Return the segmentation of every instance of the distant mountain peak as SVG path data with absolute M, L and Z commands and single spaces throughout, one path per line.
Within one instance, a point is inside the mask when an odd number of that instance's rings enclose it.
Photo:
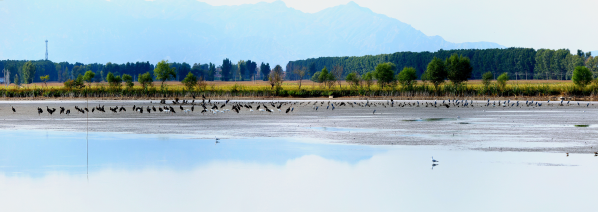
M 103 63 L 110 62 L 149 61 L 153 63 L 168 58 L 173 62 L 202 63 L 210 62 L 220 64 L 225 57 L 237 62 L 242 59 L 283 65 L 290 61 L 308 58 L 332 56 L 355 56 L 385 54 L 403 51 L 435 51 L 442 49 L 502 48 L 499 44 L 485 42 L 453 43 L 446 41 L 439 36 L 428 36 L 407 24 L 382 14 L 378 14 L 353 2 L 325 9 L 315 13 L 305 13 L 289 7 L 281 0 L 270 3 L 245 4 L 238 6 L 214 6 L 194 0 L 164 1 L 137 3 L 130 1 L 121 4 L 116 1 L 90 1 L 86 4 L 69 4 L 67 0 L 48 1 L 44 0 L 33 0 L 36 6 L 31 8 L 31 1 L 3 1 L 0 19 L 9 24 L 2 29 L 11 32 L 0 37 L 0 59 L 42 59 L 45 49 L 44 39 L 49 39 L 49 56 L 52 60 L 90 63 L 97 62 Z M 18 16 L 6 11 L 19 11 Z

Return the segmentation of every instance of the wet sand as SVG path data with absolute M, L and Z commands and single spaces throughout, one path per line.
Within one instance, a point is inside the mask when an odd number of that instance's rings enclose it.
M 190 134 L 200 138 L 244 138 L 281 137 L 296 138 L 316 142 L 333 142 L 372 145 L 437 145 L 460 149 L 469 149 L 487 151 L 514 151 L 580 153 L 592 154 L 598 150 L 597 134 L 598 124 L 598 110 L 597 105 L 586 106 L 587 102 L 573 102 L 568 106 L 559 106 L 558 102 L 544 103 L 541 107 L 533 106 L 526 107 L 524 101 L 517 107 L 492 106 L 486 107 L 486 101 L 474 101 L 474 107 L 440 107 L 442 100 L 438 101 L 438 107 L 424 105 L 435 101 L 421 101 L 418 107 L 416 101 L 394 101 L 394 108 L 386 101 L 370 101 L 370 106 L 363 106 L 367 101 L 351 100 L 332 100 L 336 107 L 327 109 L 329 99 L 309 100 L 286 100 L 272 100 L 285 103 L 281 108 L 282 112 L 257 112 L 257 102 L 251 103 L 254 113 L 244 108 L 238 113 L 231 111 L 215 115 L 211 113 L 201 114 L 201 106 L 196 105 L 194 113 L 186 114 L 180 110 L 179 105 L 165 104 L 176 109 L 176 114 L 170 114 L 155 112 L 141 114 L 132 110 L 133 105 L 145 107 L 149 106 L 162 107 L 158 100 L 126 101 L 89 101 L 89 108 L 104 104 L 106 112 L 80 113 L 73 108 L 77 106 L 83 109 L 88 104 L 84 101 L 0 101 L 0 129 L 33 129 L 67 131 L 118 132 L 144 134 Z M 233 100 L 222 109 L 231 109 L 233 103 L 250 104 L 249 100 Z M 126 112 L 113 113 L 108 107 L 125 106 Z M 60 106 L 71 110 L 71 115 L 59 114 Z M 354 105 L 339 106 L 340 102 L 357 102 L 362 106 Z M 49 115 L 45 106 L 57 109 L 55 115 Z M 292 106 L 295 110 L 287 114 L 284 110 Z M 221 106 L 224 100 L 211 101 Z M 318 111 L 314 110 L 313 101 L 317 101 Z M 40 116 L 37 112 L 38 106 L 44 110 Z M 259 101 L 272 108 L 269 101 Z M 191 105 L 185 104 L 184 109 L 190 109 Z M 13 105 L 17 112 L 13 113 L 11 109 Z M 412 103 L 403 107 L 398 105 Z

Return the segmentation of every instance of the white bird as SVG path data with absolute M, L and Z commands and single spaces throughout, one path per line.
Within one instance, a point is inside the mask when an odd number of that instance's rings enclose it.
M 439 162 L 440 161 L 436 160 L 432 157 L 432 162 L 435 163 Z

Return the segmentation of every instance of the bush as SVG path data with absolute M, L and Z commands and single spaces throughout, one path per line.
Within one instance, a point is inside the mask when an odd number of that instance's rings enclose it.
M 586 67 L 582 66 L 578 66 L 574 69 L 573 73 L 572 80 L 576 86 L 582 87 L 586 87 L 593 79 L 593 75 L 591 71 Z
M 189 90 L 192 90 L 195 85 L 196 87 L 197 81 L 197 77 L 190 72 L 189 72 L 187 76 L 186 76 L 182 82 Z
M 122 79 L 125 83 L 125 84 L 129 89 L 133 87 L 134 85 L 132 76 L 127 74 L 123 74 Z
M 493 79 L 493 73 L 491 72 L 487 72 L 482 75 L 482 82 L 485 88 L 487 88 L 490 84 Z
M 140 75 L 139 74 L 138 80 L 140 84 L 141 84 L 144 89 L 148 88 L 148 85 L 150 88 L 153 84 L 153 80 L 152 75 L 148 72 L 145 73 Z
M 508 72 L 507 74 L 506 72 L 502 74 L 497 78 L 497 82 L 500 88 L 504 90 L 506 86 L 506 83 L 509 79 Z
M 351 72 L 353 73 L 348 74 L 345 79 L 351 86 L 352 87 L 358 87 L 360 83 L 360 79 L 356 72 Z

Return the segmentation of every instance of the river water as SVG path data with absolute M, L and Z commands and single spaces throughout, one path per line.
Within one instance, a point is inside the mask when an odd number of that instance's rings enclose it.
M 521 152 L 489 152 L 458 149 L 446 146 L 380 146 L 333 144 L 317 141 L 283 138 L 224 139 L 216 144 L 214 139 L 197 139 L 189 135 L 145 135 L 118 133 L 96 133 L 24 130 L 1 130 L 0 149 L 0 207 L 5 211 L 592 211 L 595 207 L 598 170 L 598 158 L 588 154 L 535 153 Z M 440 161 L 432 164 L 431 157 Z

